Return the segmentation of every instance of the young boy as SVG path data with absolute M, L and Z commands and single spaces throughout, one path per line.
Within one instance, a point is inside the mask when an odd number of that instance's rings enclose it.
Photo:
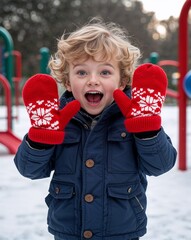
M 168 171 L 174 166 L 176 158 L 176 151 L 172 145 L 170 138 L 166 135 L 162 126 L 160 114 L 162 105 L 165 99 L 167 80 L 165 73 L 160 67 L 150 64 L 144 64 L 136 68 L 140 54 L 139 49 L 131 45 L 124 31 L 112 23 L 108 24 L 99 21 L 88 24 L 70 34 L 67 38 L 63 37 L 59 40 L 57 53 L 51 59 L 49 65 L 53 77 L 59 82 L 63 84 L 66 89 L 59 102 L 56 81 L 49 75 L 38 74 L 30 78 L 26 83 L 23 89 L 23 97 L 31 122 L 31 127 L 22 142 L 15 157 L 15 163 L 19 171 L 23 176 L 33 179 L 49 177 L 54 170 L 49 189 L 49 193 L 45 200 L 49 208 L 48 217 L 48 231 L 53 234 L 56 240 L 77 240 L 81 239 L 104 240 L 133 240 L 138 239 L 146 233 L 147 218 L 145 213 L 146 209 L 146 190 L 147 184 L 146 175 L 153 176 L 158 176 Z

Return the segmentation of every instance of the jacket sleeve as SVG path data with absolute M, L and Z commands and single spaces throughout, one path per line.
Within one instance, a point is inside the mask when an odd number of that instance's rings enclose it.
M 150 176 L 157 176 L 162 174 L 168 171 L 174 166 L 176 161 L 177 153 L 176 149 L 174 148 L 170 139 L 166 134 L 163 129 L 162 127 L 161 130 L 155 137 L 147 139 L 142 139 L 135 137 L 135 141 L 137 149 L 139 161 L 139 165 L 142 171 L 146 174 Z
M 28 143 L 26 140 L 26 136 L 25 136 L 20 146 L 19 147 L 17 152 L 14 158 L 14 161 L 17 168 L 21 175 L 28 178 L 33 179 L 39 179 L 49 177 L 54 167 L 53 160 L 54 146 L 48 149 L 43 149 L 41 150 L 32 148 Z

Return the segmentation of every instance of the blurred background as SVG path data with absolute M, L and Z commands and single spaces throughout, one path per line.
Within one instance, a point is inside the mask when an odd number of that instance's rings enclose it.
M 180 0 L 176 1 L 161 1 L 145 0 L 141 1 L 133 0 L 49 0 L 1 0 L 0 15 L 0 25 L 10 33 L 14 43 L 14 49 L 18 50 L 22 55 L 22 75 L 26 77 L 39 72 L 39 52 L 41 48 L 45 47 L 49 49 L 52 55 L 56 50 L 57 40 L 65 32 L 73 31 L 77 26 L 81 26 L 93 17 L 97 16 L 101 17 L 107 22 L 111 21 L 117 23 L 126 29 L 133 44 L 140 48 L 143 56 L 142 61 L 148 58 L 152 52 L 157 52 L 160 59 L 177 59 L 178 41 L 177 37 L 178 25 L 178 15 L 184 2 Z M 175 12 L 173 6 L 177 7 Z M 154 9 L 158 9 L 157 13 Z M 177 4 L 181 5 L 178 8 Z M 163 15 L 165 19 L 162 19 Z

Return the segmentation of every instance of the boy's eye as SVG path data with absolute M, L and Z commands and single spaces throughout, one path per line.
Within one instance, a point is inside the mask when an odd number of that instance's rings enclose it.
M 101 72 L 101 75 L 110 75 L 111 74 L 110 71 L 106 70 L 105 70 Z
M 88 74 L 83 70 L 79 70 L 77 73 L 77 75 L 84 76 Z

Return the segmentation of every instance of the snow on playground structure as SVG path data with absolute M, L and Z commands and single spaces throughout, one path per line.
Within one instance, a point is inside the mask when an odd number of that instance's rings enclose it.
M 186 142 L 187 124 L 186 120 L 187 116 L 187 106 L 188 98 L 191 98 L 191 71 L 188 71 L 188 55 L 187 57 L 188 49 L 188 13 L 191 6 L 191 0 L 186 0 L 182 8 L 179 19 L 179 28 L 178 39 L 179 43 L 178 56 L 178 61 L 170 60 L 163 60 L 155 63 L 162 67 L 165 66 L 173 66 L 177 67 L 179 73 L 179 77 L 177 91 L 173 91 L 172 89 L 167 89 L 167 96 L 174 98 L 177 100 L 179 111 L 179 128 L 178 161 L 179 164 L 178 167 L 181 170 L 187 170 L 187 146 Z M 0 143 L 4 145 L 8 148 L 10 154 L 15 154 L 18 147 L 21 141 L 13 134 L 12 129 L 12 95 L 15 94 L 15 104 L 18 104 L 18 95 L 19 83 L 21 79 L 21 56 L 19 52 L 13 50 L 13 46 L 11 37 L 7 31 L 4 28 L 0 27 L 0 38 L 3 38 L 5 45 L 5 52 L 1 58 L 0 63 L 6 58 L 6 71 L 4 75 L 0 68 L 0 84 L 2 84 L 5 92 L 5 101 L 7 109 L 7 117 L 4 118 L 7 120 L 7 130 L 4 132 L 0 131 Z M 47 65 L 49 54 L 48 48 L 41 48 L 41 72 L 47 73 Z M 13 57 L 15 57 L 15 62 L 16 66 L 15 77 L 13 77 Z M 13 82 L 16 85 L 13 88 Z

